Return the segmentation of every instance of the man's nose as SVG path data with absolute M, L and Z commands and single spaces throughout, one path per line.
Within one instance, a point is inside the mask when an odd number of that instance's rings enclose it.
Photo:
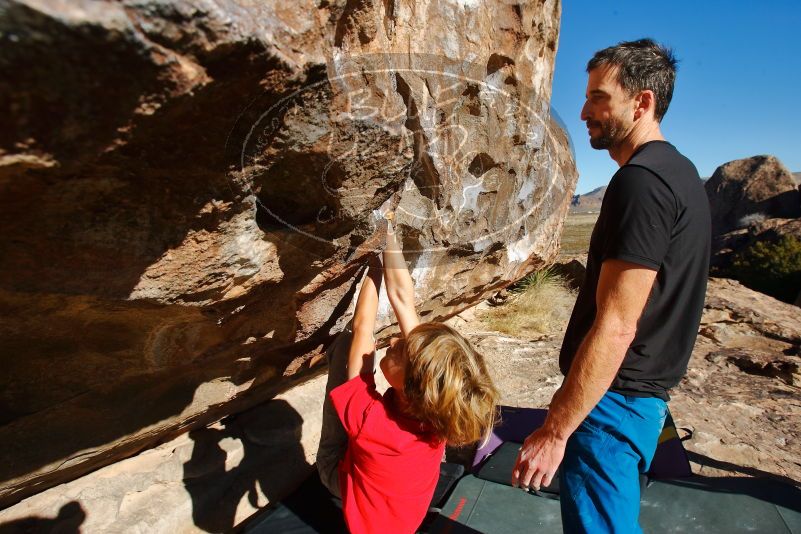
M 589 119 L 589 111 L 588 113 L 589 102 L 587 101 L 586 100 L 581 110 L 580 118 L 583 122 Z

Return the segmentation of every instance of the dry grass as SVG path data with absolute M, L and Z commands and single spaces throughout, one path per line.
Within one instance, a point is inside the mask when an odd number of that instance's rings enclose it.
M 547 269 L 533 273 L 517 283 L 511 291 L 512 296 L 508 302 L 499 307 L 488 309 L 481 318 L 485 325 L 492 330 L 518 337 L 536 337 L 564 332 L 577 294 L 568 287 L 563 278 Z
M 597 213 L 593 214 L 569 214 L 565 221 L 561 238 L 560 255 L 575 255 L 586 254 L 588 249 L 591 234 L 596 221 L 598 217 Z
M 487 328 L 512 336 L 533 338 L 551 335 L 562 335 L 569 319 L 577 294 L 568 285 L 564 279 L 549 269 L 545 269 L 531 274 L 509 289 L 513 296 L 505 304 L 487 310 L 481 314 L 481 320 Z M 590 214 L 569 214 L 565 221 L 561 241 L 560 256 L 574 256 L 587 254 L 591 234 L 599 213 Z

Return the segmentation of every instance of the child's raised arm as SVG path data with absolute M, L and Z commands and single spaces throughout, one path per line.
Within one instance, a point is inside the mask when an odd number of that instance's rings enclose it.
M 378 303 L 378 293 L 381 283 L 382 276 L 380 263 L 377 257 L 371 258 L 366 275 L 362 284 L 356 305 L 352 325 L 353 335 L 348 357 L 347 376 L 349 380 L 364 372 L 372 374 L 375 345 L 374 333 Z
M 415 307 L 414 283 L 409 272 L 401 249 L 396 240 L 392 221 L 388 221 L 386 246 L 383 252 L 384 270 L 384 276 L 386 283 L 386 290 L 391 305 L 395 313 L 401 331 L 404 337 L 420 323 Z

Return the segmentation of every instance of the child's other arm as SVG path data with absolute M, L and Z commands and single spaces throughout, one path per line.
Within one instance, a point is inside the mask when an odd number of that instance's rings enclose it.
M 374 339 L 374 333 L 378 303 L 378 293 L 381 283 L 381 266 L 377 257 L 373 257 L 370 261 L 367 272 L 361 287 L 356 306 L 352 323 L 353 335 L 348 358 L 347 375 L 348 381 L 362 373 L 372 373 L 375 346 Z
M 386 290 L 391 305 L 395 313 L 401 331 L 404 337 L 420 323 L 415 307 L 414 283 L 409 272 L 401 249 L 396 239 L 392 222 L 388 220 L 386 246 L 383 253 L 384 267 L 384 276 L 386 283 Z

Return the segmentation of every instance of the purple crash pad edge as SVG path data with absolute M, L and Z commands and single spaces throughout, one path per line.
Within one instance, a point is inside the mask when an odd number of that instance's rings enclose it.
M 489 439 L 476 451 L 471 469 L 474 473 L 491 454 L 506 441 L 522 443 L 528 435 L 543 424 L 547 415 L 547 409 L 500 406 L 500 420 L 494 429 Z M 686 452 L 681 441 L 678 437 L 672 416 L 668 413 L 663 430 L 676 438 L 661 440 L 657 448 L 648 473 L 650 478 L 658 479 L 679 478 L 692 476 L 692 472 Z
M 500 406 L 500 421 L 495 427 L 489 439 L 476 452 L 472 465 L 473 472 L 482 464 L 484 460 L 506 441 L 510 441 L 522 443 L 529 434 L 544 424 L 547 413 L 547 409 L 522 408 L 506 406 Z

